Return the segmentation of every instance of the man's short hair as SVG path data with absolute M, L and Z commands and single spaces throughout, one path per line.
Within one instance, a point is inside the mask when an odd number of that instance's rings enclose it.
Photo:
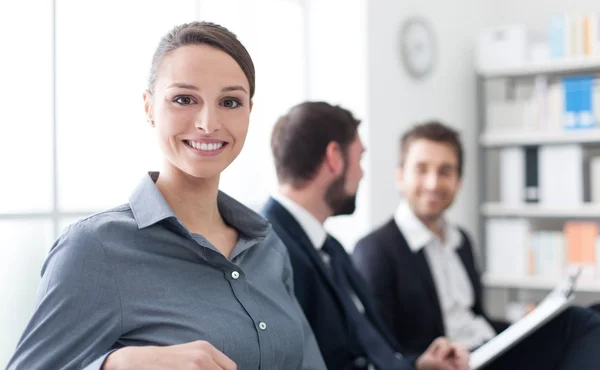
M 352 113 L 346 109 L 323 102 L 304 102 L 293 107 L 277 121 L 272 132 L 271 147 L 279 183 L 288 183 L 297 188 L 302 187 L 307 182 L 313 179 L 324 159 L 327 146 L 332 142 L 338 143 L 345 156 L 349 146 L 358 134 L 357 129 L 360 121 L 354 117 Z
M 403 134 L 400 140 L 400 158 L 399 165 L 403 166 L 408 151 L 410 147 L 411 143 L 419 139 L 424 139 L 440 143 L 444 143 L 450 145 L 456 152 L 458 164 L 458 174 L 461 179 L 463 172 L 463 149 L 459 133 L 450 127 L 438 121 L 428 121 L 423 123 L 415 125 Z

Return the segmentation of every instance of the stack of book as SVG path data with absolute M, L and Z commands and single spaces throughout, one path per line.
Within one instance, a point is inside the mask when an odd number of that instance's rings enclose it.
M 516 278 L 530 276 L 549 278 L 560 278 L 570 271 L 582 267 L 582 277 L 590 279 L 600 279 L 600 236 L 598 223 L 586 221 L 566 221 L 562 231 L 533 231 L 526 220 L 520 219 L 493 219 L 487 221 L 486 226 L 487 265 L 489 275 L 497 277 Z
M 562 145 L 549 145 L 500 148 L 499 167 L 500 202 L 504 205 L 515 206 L 527 203 L 534 203 L 548 207 L 568 207 L 572 208 L 580 206 L 585 202 L 595 203 L 600 202 L 598 188 L 600 184 L 600 163 L 595 152 L 585 150 L 580 144 L 566 144 Z
M 600 14 L 596 13 L 580 14 L 572 14 L 569 13 L 556 15 L 550 18 L 548 32 L 548 41 L 551 58 L 556 59 L 600 55 L 600 30 L 599 26 L 600 20 Z
M 486 107 L 487 130 L 491 132 L 505 131 L 554 132 L 596 128 L 600 119 L 600 84 L 595 76 L 591 75 L 574 76 L 551 80 L 545 76 L 541 75 L 536 77 L 534 84 L 524 84 L 517 86 L 513 99 L 505 100 L 498 99 L 489 102 Z

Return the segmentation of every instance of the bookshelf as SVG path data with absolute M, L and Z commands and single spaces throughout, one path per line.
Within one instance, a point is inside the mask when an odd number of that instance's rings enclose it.
M 504 205 L 499 202 L 489 202 L 481 204 L 481 213 L 487 217 L 512 217 L 535 218 L 553 218 L 558 219 L 587 218 L 600 218 L 600 204 L 583 204 L 579 206 L 565 207 L 553 207 L 527 204 L 523 205 Z
M 489 183 L 496 181 L 500 187 L 501 177 L 490 178 L 490 153 L 500 151 L 506 148 L 544 147 L 569 145 L 585 148 L 595 148 L 600 154 L 600 122 L 597 122 L 595 128 L 587 128 L 565 130 L 559 125 L 538 125 L 533 128 L 510 125 L 493 129 L 488 126 L 490 119 L 488 104 L 490 82 L 496 83 L 501 82 L 505 84 L 507 91 L 497 95 L 503 96 L 507 99 L 517 99 L 514 91 L 519 84 L 530 84 L 534 94 L 536 83 L 540 76 L 546 79 L 547 86 L 568 77 L 580 75 L 596 76 L 600 75 L 600 56 L 595 57 L 581 57 L 503 68 L 481 68 L 476 71 L 477 91 L 478 123 L 477 127 L 478 167 L 481 181 L 479 181 L 478 212 L 480 220 L 478 233 L 484 265 L 483 283 L 486 287 L 511 291 L 550 290 L 559 283 L 560 277 L 523 276 L 518 278 L 504 277 L 489 271 L 486 226 L 489 219 L 524 220 L 528 228 L 541 225 L 561 225 L 568 221 L 589 221 L 600 222 L 600 203 L 574 202 L 563 205 L 549 205 L 542 203 L 505 203 L 491 195 Z M 581 279 L 577 287 L 577 291 L 587 293 L 600 293 L 600 274 L 598 279 L 590 278 Z M 494 122 L 502 121 L 505 116 L 492 117 Z M 545 99 L 546 108 L 555 100 Z M 509 255 L 505 264 L 510 265 L 512 261 Z M 590 181 L 589 176 L 581 181 Z M 554 229 L 555 233 L 563 230 Z M 546 115 L 543 119 L 549 120 Z
M 566 132 L 507 132 L 503 131 L 497 132 L 485 132 L 480 137 L 480 145 L 489 148 L 511 146 L 540 145 L 567 144 L 595 144 L 600 143 L 600 129 L 587 129 L 585 130 Z
M 479 76 L 487 79 L 529 77 L 542 74 L 547 75 L 572 75 L 598 72 L 600 69 L 600 57 L 594 57 L 574 57 L 558 60 L 554 60 L 504 68 L 480 68 L 478 71 Z
M 487 275 L 483 275 L 482 279 L 485 286 L 493 288 L 517 288 L 537 290 L 550 290 L 556 287 L 560 283 L 559 279 L 540 277 L 531 277 L 531 276 L 516 278 L 496 277 Z M 585 293 L 600 293 L 600 282 L 587 278 L 582 277 L 577 283 L 575 291 Z

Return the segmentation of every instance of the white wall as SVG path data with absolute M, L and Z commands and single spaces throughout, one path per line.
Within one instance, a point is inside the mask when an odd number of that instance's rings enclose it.
M 332 104 L 339 104 L 343 107 L 352 111 L 362 122 L 359 128 L 359 132 L 363 141 L 368 143 L 369 127 L 367 108 L 367 63 L 366 0 L 307 0 L 309 40 L 308 54 L 309 66 L 309 100 L 325 100 Z M 370 230 L 369 213 L 369 176 L 370 154 L 366 153 L 363 160 L 363 168 L 367 174 L 359 188 L 356 212 L 351 216 L 340 216 L 328 220 L 325 226 L 348 250 L 352 249 L 358 239 Z
M 501 2 L 474 0 L 460 0 L 451 2 L 440 0 L 309 0 L 309 95 L 312 100 L 322 99 L 346 106 L 363 119 L 361 134 L 368 148 L 363 167 L 366 174 L 359 192 L 357 212 L 352 216 L 329 221 L 327 227 L 350 251 L 361 236 L 383 223 L 391 216 L 399 200 L 394 183 L 394 172 L 397 161 L 398 138 L 405 129 L 417 121 L 436 118 L 448 123 L 461 131 L 466 151 L 464 187 L 450 213 L 451 219 L 463 226 L 476 238 L 477 223 L 476 122 L 475 74 L 472 54 L 477 31 L 490 24 Z M 433 26 L 438 45 L 438 61 L 432 75 L 421 81 L 412 80 L 404 70 L 400 60 L 399 33 L 402 20 L 414 14 L 427 18 Z
M 370 167 L 367 175 L 370 179 L 370 221 L 375 227 L 389 218 L 395 209 L 399 198 L 393 179 L 397 158 L 399 135 L 416 121 L 432 118 L 438 118 L 461 131 L 466 153 L 465 175 L 463 189 L 450 213 L 450 218 L 464 227 L 475 237 L 478 219 L 476 212 L 477 193 L 476 152 L 476 103 L 474 67 L 472 54 L 477 32 L 495 12 L 489 1 L 473 0 L 444 1 L 440 0 L 377 0 L 368 2 L 368 94 Z M 421 81 L 414 81 L 404 70 L 400 59 L 399 32 L 403 19 L 414 15 L 423 16 L 432 24 L 438 45 L 438 61 L 432 74 Z

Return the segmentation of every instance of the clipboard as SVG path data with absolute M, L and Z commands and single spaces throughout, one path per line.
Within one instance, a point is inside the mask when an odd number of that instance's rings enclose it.
M 469 370 L 478 370 L 485 366 L 502 354 L 514 346 L 533 332 L 564 311 L 570 304 L 574 297 L 575 284 L 581 273 L 581 267 L 576 272 L 572 274 L 543 299 L 534 310 L 502 332 L 481 346 L 470 354 L 469 365 Z

